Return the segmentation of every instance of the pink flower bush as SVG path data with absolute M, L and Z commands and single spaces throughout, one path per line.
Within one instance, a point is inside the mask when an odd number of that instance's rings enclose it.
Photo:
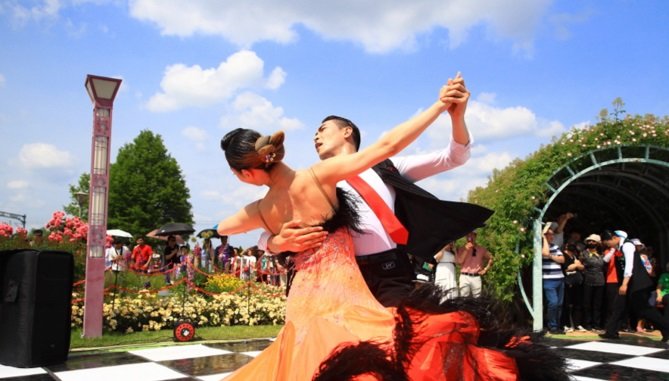
M 5 223 L 0 223 L 0 237 L 8 238 L 12 236 L 13 232 L 13 227 Z
M 54 231 L 49 234 L 48 239 L 50 241 L 59 243 L 63 241 L 63 237 L 62 233 L 55 231 Z
M 78 217 L 67 217 L 65 213 L 61 211 L 57 211 L 53 213 L 52 217 L 46 225 L 46 229 L 50 231 L 48 239 L 53 242 L 71 242 L 76 243 L 78 242 L 85 243 L 88 235 L 88 224 L 84 222 Z
M 51 220 L 48 221 L 45 227 L 50 231 L 59 230 L 63 224 L 65 216 L 65 213 L 61 211 L 57 211 L 53 213 Z

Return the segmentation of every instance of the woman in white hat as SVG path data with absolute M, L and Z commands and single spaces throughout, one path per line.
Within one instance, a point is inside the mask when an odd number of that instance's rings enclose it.
M 584 327 L 589 330 L 593 329 L 600 330 L 602 322 L 602 302 L 604 298 L 604 288 L 605 284 L 604 273 L 605 264 L 601 254 L 601 237 L 596 234 L 591 234 L 585 239 L 586 249 L 582 255 L 582 261 L 584 268 L 584 279 L 583 286 L 584 296 L 583 300 L 584 314 Z

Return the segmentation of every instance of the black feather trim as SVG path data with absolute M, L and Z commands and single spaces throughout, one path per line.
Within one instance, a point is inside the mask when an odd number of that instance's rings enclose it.
M 338 349 L 325 361 L 320 365 L 319 370 L 312 380 L 315 381 L 341 381 L 350 380 L 354 377 L 364 374 L 369 374 L 374 375 L 377 379 L 385 381 L 409 381 L 408 377 L 401 366 L 398 367 L 394 359 L 388 357 L 388 354 L 376 344 L 371 342 L 361 342 L 356 345 L 346 346 Z

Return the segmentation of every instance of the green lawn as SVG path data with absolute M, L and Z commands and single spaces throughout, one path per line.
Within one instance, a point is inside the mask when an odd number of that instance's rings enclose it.
M 127 334 L 121 333 L 112 333 L 104 332 L 101 338 L 81 338 L 81 329 L 73 329 L 71 335 L 71 350 L 78 350 L 103 349 L 108 350 L 117 347 L 121 350 L 127 350 L 128 347 L 135 347 L 165 345 L 174 345 L 173 330 L 167 330 L 144 332 L 136 332 Z M 211 327 L 196 328 L 195 338 L 188 343 L 194 343 L 208 341 L 220 341 L 265 338 L 275 337 L 283 326 L 276 326 L 233 326 Z

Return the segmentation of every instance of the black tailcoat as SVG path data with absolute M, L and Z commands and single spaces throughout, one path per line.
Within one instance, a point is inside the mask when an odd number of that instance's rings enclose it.
M 483 226 L 488 218 L 493 214 L 492 210 L 473 204 L 440 200 L 430 193 L 401 176 L 390 160 L 385 160 L 373 168 L 386 184 L 392 186 L 396 190 L 395 214 L 409 232 L 409 238 L 406 247 L 407 253 L 435 264 L 434 255 L 448 243 L 464 236 L 468 233 Z

